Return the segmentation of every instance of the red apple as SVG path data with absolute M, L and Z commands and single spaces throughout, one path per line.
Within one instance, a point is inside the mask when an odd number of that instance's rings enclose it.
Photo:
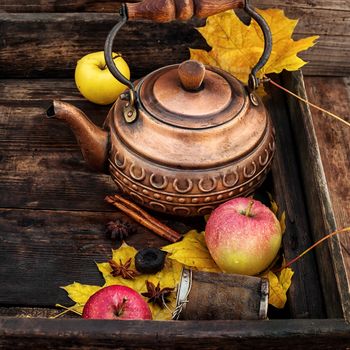
M 111 286 L 105 287 L 98 291 L 89 298 L 83 309 L 83 318 L 92 319 L 108 319 L 131 320 L 152 320 L 152 315 L 150 309 L 146 301 L 142 298 L 140 294 L 128 287 L 119 285 L 113 285 Z
M 222 271 L 229 273 L 255 275 L 264 270 L 269 266 L 276 256 L 280 248 L 282 237 L 281 229 L 279 221 L 271 210 L 260 202 L 249 198 L 235 198 L 221 205 L 213 211 L 206 225 L 205 234 L 205 238 L 207 246 L 212 257 Z

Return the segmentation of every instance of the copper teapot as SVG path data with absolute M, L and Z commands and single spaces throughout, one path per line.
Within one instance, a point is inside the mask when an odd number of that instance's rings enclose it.
M 131 197 L 135 202 L 157 211 L 184 216 L 204 215 L 212 211 L 217 205 L 234 197 L 250 195 L 263 181 L 269 169 L 275 149 L 274 131 L 269 115 L 260 99 L 254 92 L 259 83 L 255 73 L 266 63 L 271 51 L 271 34 L 265 20 L 243 0 L 146 0 L 140 3 L 122 4 L 121 19 L 108 36 L 105 46 L 105 57 L 109 69 L 114 76 L 128 87 L 112 107 L 102 128 L 97 127 L 80 110 L 64 102 L 55 101 L 47 114 L 67 122 L 75 134 L 85 159 L 90 167 L 101 172 L 109 172 L 121 191 Z M 134 84 L 119 73 L 112 59 L 113 40 L 121 26 L 129 19 L 151 19 L 160 23 L 178 19 L 185 20 L 194 16 L 202 18 L 235 7 L 242 7 L 258 22 L 264 33 L 265 45 L 261 59 L 253 69 L 247 87 L 225 71 L 190 60 L 178 65 L 166 66 L 151 73 Z

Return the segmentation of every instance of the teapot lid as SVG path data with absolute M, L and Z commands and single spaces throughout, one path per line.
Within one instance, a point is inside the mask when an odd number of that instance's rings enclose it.
M 148 75 L 138 85 L 138 91 L 141 108 L 145 109 L 152 116 L 162 122 L 177 127 L 195 129 L 201 129 L 220 125 L 234 118 L 243 109 L 245 102 L 245 93 L 243 85 L 236 79 L 226 72 L 220 69 L 203 65 L 203 64 L 193 60 L 188 60 L 179 65 L 173 65 L 161 68 Z

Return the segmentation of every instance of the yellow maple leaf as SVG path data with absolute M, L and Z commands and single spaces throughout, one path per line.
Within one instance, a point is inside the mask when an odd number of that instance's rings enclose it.
M 168 298 L 169 302 L 166 307 L 162 309 L 158 305 L 150 304 L 149 305 L 152 312 L 153 319 L 158 320 L 170 320 L 172 317 L 172 313 L 176 306 L 176 288 L 180 280 L 183 266 L 179 263 L 166 258 L 164 268 L 159 272 L 153 275 L 145 274 L 141 274 L 130 280 L 124 279 L 120 276 L 115 277 L 111 275 L 112 269 L 109 263 L 97 263 L 98 268 L 102 274 L 106 282 L 104 286 L 115 285 L 117 284 L 127 286 L 133 289 L 141 294 L 147 291 L 146 284 L 147 280 L 156 285 L 160 282 L 160 288 L 174 288 L 174 292 Z M 113 260 L 119 263 L 120 260 L 124 262 L 131 258 L 131 263 L 130 268 L 135 270 L 134 258 L 137 252 L 135 248 L 128 246 L 125 242 L 119 249 L 113 251 Z M 147 301 L 149 299 L 143 298 Z
M 169 253 L 169 259 L 175 260 L 184 265 L 191 268 L 198 270 L 209 272 L 221 272 L 211 256 L 206 245 L 205 241 L 204 232 L 200 233 L 196 230 L 192 230 L 184 235 L 183 239 L 179 242 L 163 247 L 162 250 Z
M 123 244 L 117 249 L 112 251 L 112 258 L 118 265 L 120 262 L 125 263 L 131 258 L 131 264 L 129 269 L 136 270 L 135 265 L 134 258 L 137 253 L 136 249 L 123 242 Z M 113 277 L 111 273 L 112 269 L 108 261 L 103 263 L 98 263 L 96 264 L 100 272 L 101 272 L 106 283 L 105 284 L 106 286 L 118 284 L 127 286 L 134 289 L 130 284 L 138 284 L 133 280 L 128 280 L 121 277 Z M 143 281 L 141 281 L 140 284 L 141 285 Z
M 279 309 L 281 309 L 284 307 L 287 300 L 287 292 L 291 284 L 291 280 L 294 273 L 291 268 L 285 268 L 277 275 L 270 270 L 264 277 L 269 280 L 269 304 L 270 304 Z
M 78 313 L 82 313 L 84 305 L 90 297 L 92 295 L 102 288 L 101 286 L 87 285 L 82 284 L 77 282 L 74 282 L 73 284 L 66 286 L 60 288 L 64 289 L 67 292 L 69 297 L 76 303 L 71 309 L 72 309 Z
M 207 41 L 208 45 L 212 48 L 209 52 L 202 50 L 194 49 L 190 49 L 191 59 L 195 59 L 209 65 L 215 66 L 223 69 L 229 72 L 246 84 L 251 70 L 259 60 L 263 51 L 264 45 L 262 32 L 256 21 L 252 20 L 248 26 L 241 21 L 234 12 L 230 10 L 207 18 L 206 26 L 197 29 Z M 260 78 L 269 73 L 280 73 L 283 69 L 291 71 L 297 70 L 307 63 L 297 56 L 298 53 L 307 49 L 313 46 L 318 36 L 307 37 L 296 41 L 292 39 L 293 32 L 299 20 L 294 20 L 287 18 L 284 14 L 283 10 L 273 9 L 267 10 L 257 10 L 258 13 L 263 16 L 270 28 L 272 35 L 272 43 L 273 43 L 271 55 L 267 63 L 258 73 L 258 77 Z
M 147 280 L 156 285 L 160 282 L 160 288 L 174 288 L 174 292 L 168 297 L 169 303 L 163 308 L 153 304 L 148 304 L 151 309 L 153 320 L 168 320 L 172 319 L 172 314 L 176 306 L 176 288 L 180 280 L 183 266 L 175 260 L 166 259 L 164 267 L 161 271 L 153 275 L 145 274 L 141 274 L 130 280 L 124 279 L 120 276 L 115 277 L 111 274 L 112 268 L 108 262 L 100 263 L 96 264 L 99 270 L 102 274 L 105 281 L 104 286 L 96 286 L 84 285 L 76 282 L 62 288 L 67 291 L 68 295 L 76 304 L 70 309 L 79 313 L 82 313 L 83 308 L 90 296 L 102 288 L 112 285 L 121 285 L 129 287 L 140 293 L 147 292 L 146 283 Z M 135 270 L 135 265 L 134 258 L 138 251 L 135 248 L 123 243 L 120 248 L 112 251 L 112 259 L 117 263 L 124 263 L 131 258 L 131 263 L 130 268 Z M 147 301 L 147 297 L 142 297 Z

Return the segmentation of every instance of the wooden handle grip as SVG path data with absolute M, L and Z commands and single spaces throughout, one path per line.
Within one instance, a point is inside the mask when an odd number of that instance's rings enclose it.
M 193 17 L 204 18 L 234 8 L 244 7 L 245 3 L 245 0 L 145 0 L 139 3 L 127 3 L 128 18 L 131 20 L 151 20 L 157 22 L 169 22 L 175 20 L 187 20 Z

